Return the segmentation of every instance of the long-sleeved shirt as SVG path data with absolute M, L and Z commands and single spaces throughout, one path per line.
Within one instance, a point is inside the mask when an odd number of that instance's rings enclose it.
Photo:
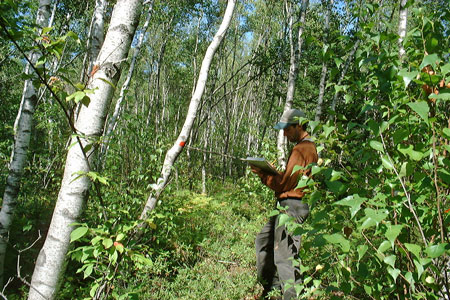
M 318 157 L 317 150 L 314 143 L 309 140 L 304 140 L 295 145 L 289 157 L 285 171 L 276 175 L 262 174 L 261 179 L 263 183 L 275 192 L 276 199 L 297 198 L 302 198 L 305 193 L 302 188 L 296 189 L 299 177 L 303 175 L 310 176 L 312 170 L 308 169 L 299 170 L 292 174 L 294 166 L 298 166 L 305 167 L 312 163 L 318 162 Z

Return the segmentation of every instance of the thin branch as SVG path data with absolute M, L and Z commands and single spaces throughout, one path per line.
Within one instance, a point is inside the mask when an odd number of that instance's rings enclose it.
M 81 142 L 80 135 L 75 127 L 73 122 L 69 114 L 66 109 L 61 100 L 55 93 L 48 83 L 41 75 L 35 66 L 30 59 L 23 50 L 17 43 L 11 35 L 8 30 L 2 22 L 0 22 L 0 25 L 5 32 L 8 37 L 13 43 L 17 48 L 35 72 L 39 79 L 41 83 L 45 85 L 55 99 L 63 110 L 68 122 L 71 129 L 75 137 L 80 148 L 89 170 L 91 170 L 90 162 Z M 95 188 L 98 198 L 103 208 L 104 206 L 104 202 L 100 192 L 100 189 L 96 181 L 91 180 Z M 84 134 L 80 132 L 83 136 Z
M 21 276 L 20 271 L 20 259 L 21 253 L 22 253 L 28 250 L 34 246 L 41 238 L 42 237 L 41 234 L 40 229 L 38 232 L 39 236 L 37 238 L 31 245 L 26 248 L 21 250 L 16 250 L 18 251 L 17 264 L 17 278 L 22 282 L 28 286 L 30 288 L 35 290 L 43 299 L 47 299 L 38 289 L 33 286 Z
M 410 195 L 407 190 L 404 182 L 400 176 L 395 166 L 394 162 L 388 152 L 387 149 L 384 139 L 383 135 L 380 130 L 380 135 L 383 146 L 383 147 L 390 162 L 397 177 L 401 184 L 406 197 L 408 202 L 408 206 L 407 206 L 411 212 L 414 216 L 416 222 L 425 246 L 429 246 L 426 239 L 421 225 L 420 222 L 411 202 Z

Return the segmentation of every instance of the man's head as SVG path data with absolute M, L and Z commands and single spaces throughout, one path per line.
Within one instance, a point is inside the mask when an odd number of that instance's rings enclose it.
M 303 111 L 296 109 L 290 109 L 286 111 L 285 111 L 281 117 L 279 122 L 273 127 L 278 130 L 284 129 L 289 126 L 295 124 L 299 124 L 299 119 L 301 118 L 305 118 L 306 116 L 303 112 Z
M 285 111 L 281 117 L 279 122 L 273 128 L 284 131 L 284 134 L 290 142 L 298 142 L 305 136 L 307 124 L 299 125 L 299 118 L 305 118 L 306 116 L 301 110 L 295 109 L 290 109 Z

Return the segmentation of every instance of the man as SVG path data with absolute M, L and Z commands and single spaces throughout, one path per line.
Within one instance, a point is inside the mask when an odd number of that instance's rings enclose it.
M 283 113 L 279 123 L 273 127 L 278 130 L 283 130 L 289 142 L 296 143 L 290 154 L 285 171 L 276 175 L 267 174 L 260 169 L 252 166 L 252 171 L 258 175 L 264 184 L 273 190 L 280 206 L 287 208 L 286 213 L 295 218 L 296 222 L 303 223 L 309 213 L 309 206 L 301 200 L 305 194 L 304 189 L 296 189 L 299 179 L 303 174 L 310 175 L 310 169 L 300 170 L 292 174 L 294 166 L 305 167 L 318 161 L 317 150 L 306 129 L 306 124 L 300 125 L 298 120 L 306 115 L 298 109 L 290 109 Z M 300 236 L 295 236 L 289 233 L 284 226 L 278 227 L 279 216 L 273 216 L 257 236 L 255 244 L 256 248 L 258 278 L 264 287 L 263 298 L 273 289 L 282 289 L 283 299 L 293 299 L 296 295 L 294 288 L 284 289 L 285 284 L 288 280 L 292 283 L 301 283 L 299 267 L 294 267 L 292 259 L 297 259 L 300 245 Z

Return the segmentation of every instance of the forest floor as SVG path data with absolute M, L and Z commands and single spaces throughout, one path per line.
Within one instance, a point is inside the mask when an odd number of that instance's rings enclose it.
M 182 191 L 175 194 L 176 202 L 181 200 L 185 205 L 178 206 L 176 216 L 172 221 L 174 226 L 172 230 L 173 234 L 168 233 L 168 237 L 172 246 L 172 256 L 159 255 L 155 263 L 157 269 L 172 269 L 169 275 L 150 278 L 142 299 L 255 299 L 261 293 L 262 287 L 257 283 L 256 276 L 254 241 L 255 237 L 267 219 L 268 215 L 267 207 L 256 194 L 236 192 L 236 188 L 231 187 L 209 196 Z M 171 263 L 171 268 L 162 267 L 167 263 Z M 166 230 L 170 225 L 166 223 Z

